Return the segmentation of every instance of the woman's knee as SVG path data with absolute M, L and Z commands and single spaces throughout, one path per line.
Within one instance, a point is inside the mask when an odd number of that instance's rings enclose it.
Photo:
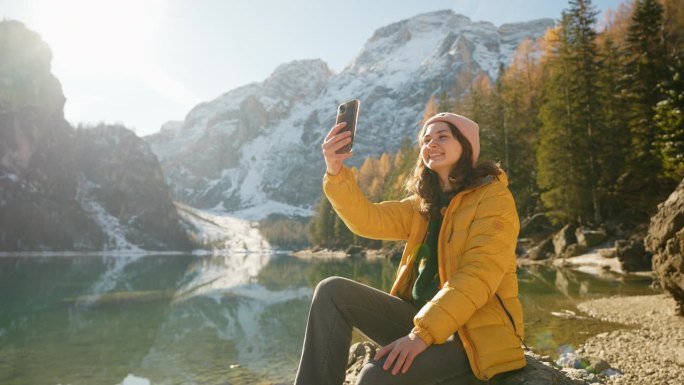
M 359 373 L 356 380 L 355 385 L 377 385 L 381 383 L 380 381 L 384 375 L 384 369 L 379 365 L 370 362 L 365 365 Z
M 348 279 L 336 276 L 332 276 L 320 281 L 315 289 L 313 297 L 314 300 L 324 298 L 331 298 L 343 291 L 346 286 L 348 286 L 350 281 Z
M 385 384 L 387 381 L 389 376 L 388 372 L 383 369 L 382 364 L 384 360 L 380 362 L 370 362 L 364 365 L 364 366 L 357 376 L 356 380 L 355 385 L 376 385 Z

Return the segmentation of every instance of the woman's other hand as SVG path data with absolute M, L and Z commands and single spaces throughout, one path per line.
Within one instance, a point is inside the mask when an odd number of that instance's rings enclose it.
M 381 348 L 375 355 L 374 360 L 378 360 L 389 353 L 389 354 L 383 366 L 383 370 L 388 370 L 394 363 L 394 367 L 392 370 L 392 375 L 396 375 L 400 371 L 405 374 L 408 371 L 416 356 L 427 349 L 427 345 L 421 338 L 411 332 L 409 335 L 398 339 L 388 345 Z
M 338 154 L 337 151 L 351 142 L 351 131 L 346 131 L 338 134 L 347 124 L 343 122 L 334 126 L 328 134 L 321 146 L 326 165 L 326 172 L 331 175 L 335 175 L 339 173 L 342 167 L 344 160 L 352 156 L 352 152 Z

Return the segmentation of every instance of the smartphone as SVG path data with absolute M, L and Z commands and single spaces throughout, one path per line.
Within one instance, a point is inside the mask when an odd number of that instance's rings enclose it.
M 340 104 L 337 110 L 336 124 L 346 122 L 346 126 L 337 134 L 347 131 L 351 131 L 351 142 L 335 152 L 339 154 L 350 152 L 352 149 L 358 117 L 360 101 L 356 99 L 353 99 Z

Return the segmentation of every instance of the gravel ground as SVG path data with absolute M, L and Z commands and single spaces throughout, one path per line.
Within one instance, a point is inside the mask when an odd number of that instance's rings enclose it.
M 649 296 L 615 297 L 594 300 L 583 303 L 578 306 L 580 310 L 592 316 L 603 320 L 633 325 L 634 329 L 614 331 L 591 337 L 577 353 L 583 356 L 596 357 L 606 360 L 612 367 L 623 372 L 624 376 L 610 377 L 606 384 L 655 384 L 684 385 L 684 317 L 679 317 L 674 314 L 675 304 L 673 299 L 665 295 L 649 295 Z

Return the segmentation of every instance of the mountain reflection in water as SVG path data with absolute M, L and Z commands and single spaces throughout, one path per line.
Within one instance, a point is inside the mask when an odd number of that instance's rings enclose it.
M 313 289 L 320 280 L 332 275 L 347 277 L 389 291 L 397 266 L 385 260 L 319 260 L 307 261 L 284 255 L 219 254 L 206 256 L 183 255 L 31 257 L 0 257 L 0 384 L 121 384 L 133 379 L 143 379 L 155 384 L 199 383 L 204 384 L 247 384 L 289 381 L 293 379 L 302 344 L 306 319 Z M 525 310 L 526 342 L 542 353 L 554 355 L 561 349 L 579 345 L 590 335 L 619 327 L 574 315 L 577 303 L 590 298 L 651 293 L 649 278 L 616 276 L 600 279 L 583 273 L 545 267 L 528 267 L 519 271 L 521 299 Z

